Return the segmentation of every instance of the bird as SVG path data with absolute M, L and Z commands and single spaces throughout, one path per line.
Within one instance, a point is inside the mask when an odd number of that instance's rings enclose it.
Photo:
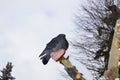
M 51 57 L 54 57 L 52 56 L 53 54 L 51 53 L 56 53 L 58 55 L 61 53 L 58 51 L 62 50 L 62 54 L 64 54 L 59 58 L 63 57 L 63 56 L 66 52 L 67 48 L 68 50 L 69 45 L 68 40 L 67 42 L 66 35 L 64 34 L 59 34 L 59 35 L 55 37 L 48 43 L 47 44 L 45 48 L 41 54 L 39 55 L 40 59 L 41 61 L 42 59 L 42 63 L 45 65 L 46 65 Z

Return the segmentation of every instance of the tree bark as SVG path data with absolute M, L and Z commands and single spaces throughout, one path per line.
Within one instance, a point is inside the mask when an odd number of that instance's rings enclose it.
M 61 65 L 62 64 L 64 67 L 69 76 L 74 80 L 84 80 L 84 78 L 83 78 L 81 73 L 79 73 L 75 66 L 73 66 L 69 60 L 69 58 L 63 58 L 65 57 L 61 58 L 59 61 Z
M 115 30 L 114 28 L 115 32 L 114 30 L 114 35 L 111 48 L 110 53 L 109 52 L 110 56 L 108 65 L 108 69 L 109 70 L 105 71 L 104 75 L 107 79 L 108 77 L 108 80 L 115 80 L 115 78 L 117 78 L 119 76 L 118 71 L 118 63 L 120 59 L 120 19 L 118 19 L 116 23 Z

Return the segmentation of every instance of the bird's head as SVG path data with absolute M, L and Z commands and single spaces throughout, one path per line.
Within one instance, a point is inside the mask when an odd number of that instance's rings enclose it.
M 66 37 L 66 35 L 64 34 L 59 34 L 58 37 Z

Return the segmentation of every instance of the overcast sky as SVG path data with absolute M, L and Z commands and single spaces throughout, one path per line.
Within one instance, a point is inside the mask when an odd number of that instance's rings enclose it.
M 45 66 L 41 62 L 38 57 L 39 55 L 45 47 L 48 42 L 54 37 L 61 33 L 63 33 L 67 35 L 68 42 L 70 40 L 73 34 L 71 33 L 74 31 L 75 27 L 73 20 L 74 15 L 77 10 L 79 4 L 81 0 L 0 0 L 0 69 L 1 69 L 5 66 L 8 61 L 12 62 L 14 66 L 12 74 L 16 77 L 16 80 L 62 80 L 64 79 L 59 77 L 61 77 L 60 71 L 64 70 L 63 66 L 62 66 L 58 63 L 54 62 L 51 58 L 49 63 Z

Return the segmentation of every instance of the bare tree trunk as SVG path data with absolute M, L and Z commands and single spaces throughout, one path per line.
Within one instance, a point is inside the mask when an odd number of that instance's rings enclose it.
M 107 80 L 115 80 L 115 78 L 117 78 L 119 76 L 118 71 L 118 63 L 120 59 L 120 19 L 118 19 L 116 23 L 114 35 L 111 48 L 110 52 L 110 56 L 108 65 L 108 69 L 109 70 L 105 71 L 105 77 L 109 79 Z

